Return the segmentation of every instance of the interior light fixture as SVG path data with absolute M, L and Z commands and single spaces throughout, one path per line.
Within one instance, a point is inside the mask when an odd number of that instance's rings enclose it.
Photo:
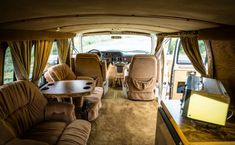
M 56 30 L 58 33 L 60 31 L 60 27 L 57 27 Z

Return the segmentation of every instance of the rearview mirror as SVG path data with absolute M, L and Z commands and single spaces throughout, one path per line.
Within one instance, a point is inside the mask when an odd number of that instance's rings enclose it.
M 119 36 L 111 36 L 111 39 L 121 39 L 123 37 Z

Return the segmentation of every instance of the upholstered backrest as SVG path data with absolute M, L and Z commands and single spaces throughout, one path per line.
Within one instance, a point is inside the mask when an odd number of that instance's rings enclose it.
M 154 88 L 156 84 L 157 78 L 157 62 L 155 56 L 151 55 L 138 55 L 134 56 L 130 65 L 129 72 L 129 76 L 126 78 L 128 79 L 127 82 L 129 89 L 128 96 L 130 99 L 137 100 L 152 100 L 154 97 Z
M 103 86 L 103 81 L 104 81 L 102 73 L 102 65 L 100 61 L 99 56 L 96 54 L 82 53 L 80 53 L 76 55 L 75 66 L 75 74 L 78 76 L 88 76 L 93 78 L 97 80 L 97 86 Z
M 76 78 L 75 74 L 72 71 L 67 64 L 63 63 L 61 64 L 55 65 L 49 68 L 47 72 L 46 72 L 44 76 L 45 76 L 45 77 L 48 82 L 52 82 L 62 80 L 75 80 Z
M 43 120 L 44 120 L 44 109 L 47 103 L 47 101 L 41 93 L 37 86 L 32 83 L 28 81 L 17 81 L 12 83 L 1 86 L 0 87 L 0 128 L 5 128 L 5 130 L 8 130 L 8 134 L 7 137 L 11 136 L 9 133 L 13 134 L 13 135 L 18 137 L 22 136 L 24 132 L 28 130 L 34 125 Z M 0 140 L 5 140 L 5 136 L 0 136 Z

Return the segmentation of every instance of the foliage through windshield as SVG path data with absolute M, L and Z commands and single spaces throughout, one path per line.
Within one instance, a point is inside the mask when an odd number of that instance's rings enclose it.
M 151 53 L 151 37 L 147 36 L 131 35 L 117 35 L 119 36 L 113 35 L 94 35 L 90 36 L 83 36 L 82 39 L 82 46 L 83 52 L 88 52 L 89 50 L 96 49 L 102 51 L 121 51 L 137 53 Z

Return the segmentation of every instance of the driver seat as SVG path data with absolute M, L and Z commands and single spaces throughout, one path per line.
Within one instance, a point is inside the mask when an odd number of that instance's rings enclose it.
M 104 88 L 104 93 L 106 93 L 108 89 L 107 75 L 107 66 L 106 61 L 101 61 L 98 55 L 97 54 L 85 53 L 80 53 L 76 55 L 75 62 L 75 75 L 78 76 L 85 76 L 92 77 L 95 81 L 96 79 L 97 84 L 96 85 Z

